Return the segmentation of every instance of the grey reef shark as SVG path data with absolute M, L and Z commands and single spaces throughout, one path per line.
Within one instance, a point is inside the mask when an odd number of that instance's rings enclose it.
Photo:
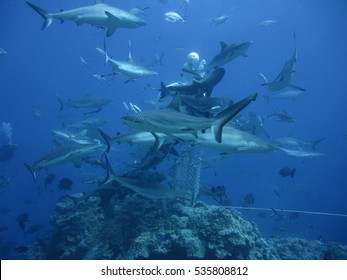
M 231 105 L 222 111 L 218 113 L 215 117 L 211 118 L 193 116 L 185 114 L 180 111 L 180 95 L 176 96 L 167 108 L 136 113 L 125 116 L 122 119 L 129 127 L 143 131 L 164 133 L 170 136 L 181 133 L 189 133 L 196 137 L 199 130 L 204 132 L 207 128 L 211 128 L 214 138 L 218 143 L 222 143 L 222 131 L 224 126 L 251 102 L 255 100 L 257 96 L 256 92 L 238 102 Z
M 295 85 L 291 82 L 294 71 L 294 67 L 296 63 L 297 59 L 297 51 L 295 50 L 293 55 L 289 60 L 289 61 L 285 63 L 284 67 L 282 68 L 280 72 L 277 76 L 273 81 L 269 82 L 263 74 L 261 74 L 261 76 L 265 82 L 261 85 L 263 86 L 267 86 L 270 91 L 278 91 L 283 90 L 288 88 L 296 90 L 301 92 L 305 92 L 306 90 L 296 85 Z
M 54 19 L 60 20 L 62 22 L 69 20 L 75 22 L 78 26 L 84 23 L 101 28 L 106 29 L 106 36 L 109 37 L 115 32 L 117 28 L 137 28 L 142 26 L 146 24 L 144 20 L 137 16 L 129 12 L 120 9 L 115 7 L 110 6 L 104 3 L 104 1 L 97 0 L 94 5 L 81 7 L 65 11 L 58 12 L 54 13 L 47 12 L 47 11 L 30 2 L 25 2 L 40 15 L 44 18 L 44 22 L 41 29 L 47 29 L 52 23 Z

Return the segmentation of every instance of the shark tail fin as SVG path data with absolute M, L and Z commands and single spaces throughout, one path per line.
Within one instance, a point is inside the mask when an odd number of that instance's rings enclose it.
M 225 124 L 227 123 L 234 117 L 242 110 L 252 101 L 256 101 L 255 100 L 257 96 L 257 93 L 253 93 L 253 94 L 230 106 L 216 115 L 215 120 L 211 128 L 214 135 L 215 139 L 218 143 L 222 143 L 222 131 Z
M 99 132 L 107 146 L 107 150 L 106 148 L 107 154 L 110 150 L 112 138 L 99 128 L 99 130 L 98 128 Z
M 60 96 L 56 95 L 56 97 L 58 100 L 60 104 L 60 111 L 62 111 L 64 107 L 65 102 Z
M 107 16 L 107 29 L 106 36 L 109 37 L 116 31 L 118 24 L 118 22 L 121 20 L 114 15 L 107 11 L 105 11 L 105 12 Z
M 37 181 L 36 173 L 34 172 L 31 166 L 26 163 L 24 163 L 25 166 L 31 174 L 32 175 L 35 182 Z
M 52 23 L 53 19 L 52 15 L 45 10 L 37 6 L 32 3 L 27 1 L 26 3 L 40 15 L 43 17 L 44 21 L 43 25 L 42 26 L 42 30 L 43 30 L 49 27 Z
M 112 168 L 107 156 L 106 155 L 105 153 L 106 168 L 107 172 L 106 178 L 100 183 L 100 186 L 102 186 L 110 183 L 115 180 L 116 176 Z

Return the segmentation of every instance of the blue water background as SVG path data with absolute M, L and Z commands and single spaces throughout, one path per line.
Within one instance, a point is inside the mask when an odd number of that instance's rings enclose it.
M 128 50 L 128 40 L 131 40 L 133 57 L 136 62 L 153 60 L 155 54 L 164 54 L 163 65 L 154 65 L 153 70 L 160 72 L 159 76 L 126 83 L 126 79 L 120 77 L 110 82 L 110 86 L 99 82 L 91 75 L 110 73 L 110 68 L 104 65 L 103 58 L 95 51 L 96 47 L 103 48 L 104 32 L 88 25 L 77 26 L 71 22 L 60 23 L 55 20 L 47 30 L 41 31 L 42 18 L 22 1 L 3 0 L 0 4 L 0 46 L 9 53 L 0 57 L 0 121 L 10 122 L 14 127 L 13 142 L 19 145 L 13 160 L 0 164 L 1 174 L 6 174 L 11 180 L 11 185 L 1 191 L 0 206 L 11 208 L 11 213 L 1 216 L 0 227 L 8 227 L 0 235 L 2 257 L 19 258 L 12 249 L 19 245 L 30 245 L 36 238 L 35 234 L 25 236 L 15 221 L 17 215 L 27 212 L 29 216 L 28 226 L 40 223 L 46 227 L 36 235 L 41 236 L 49 229 L 49 218 L 59 197 L 69 192 L 58 190 L 56 183 L 47 190 L 42 188 L 44 178 L 49 172 L 40 170 L 36 184 L 22 163 L 33 163 L 52 148 L 52 129 L 61 129 L 69 116 L 77 119 L 83 115 L 78 110 L 68 109 L 61 112 L 55 95 L 73 99 L 82 98 L 86 92 L 98 96 L 111 97 L 115 100 L 97 115 L 110 121 L 103 128 L 111 134 L 128 130 L 119 119 L 127 113 L 122 102 L 138 104 L 143 110 L 152 109 L 141 101 L 156 99 L 157 92 L 146 88 L 147 84 L 159 89 L 160 82 L 168 83 L 180 80 L 181 67 L 190 51 L 195 51 L 208 61 L 220 50 L 219 42 L 233 43 L 244 40 L 253 40 L 247 58 L 240 57 L 225 66 L 227 74 L 213 92 L 214 97 L 226 95 L 237 101 L 253 92 L 259 92 L 258 98 L 241 113 L 246 116 L 250 110 L 266 116 L 272 113 L 271 106 L 279 110 L 286 110 L 295 116 L 296 123 L 266 121 L 265 126 L 271 138 L 290 136 L 310 141 L 325 137 L 324 141 L 317 146 L 317 151 L 327 154 L 324 158 L 310 159 L 300 159 L 279 153 L 230 155 L 230 159 L 221 165 L 216 177 L 210 169 L 203 169 L 202 181 L 210 184 L 227 186 L 228 194 L 234 205 L 241 205 L 246 193 L 253 193 L 256 198 L 254 207 L 289 209 L 347 214 L 347 141 L 342 135 L 347 133 L 346 93 L 347 89 L 347 18 L 347 2 L 339 0 L 293 0 L 289 1 L 269 0 L 208 1 L 204 0 L 191 0 L 186 13 L 186 23 L 171 23 L 164 21 L 163 13 L 173 11 L 185 14 L 178 0 L 165 5 L 157 1 L 109 1 L 108 4 L 127 10 L 136 7 L 149 7 L 144 18 L 147 22 L 146 26 L 136 29 L 119 29 L 107 41 L 107 50 L 116 59 L 126 59 Z M 242 211 L 244 218 L 257 223 L 262 233 L 267 236 L 297 237 L 347 243 L 347 218 L 322 215 L 301 215 L 294 221 L 288 218 L 278 221 L 267 210 L 265 219 L 257 217 L 258 211 Z M 298 58 L 293 82 L 308 90 L 308 95 L 294 101 L 273 101 L 269 104 L 262 96 L 270 93 L 261 84 L 260 72 L 273 79 L 297 46 Z M 77 170 L 70 163 L 49 169 L 59 178 L 66 177 L 74 180 L 72 193 L 83 191 L 89 192 L 95 189 L 96 185 L 83 185 L 80 181 L 83 176 L 104 172 L 85 165 Z M 91 4 L 92 1 L 37 1 L 33 2 L 49 11 L 65 10 Z M 130 148 L 124 145 L 112 156 L 113 163 L 128 161 Z M 297 171 L 293 179 L 279 177 L 278 172 L 283 166 L 296 167 Z M 210 28 L 212 18 L 225 13 L 229 18 L 224 24 Z M 279 24 L 263 27 L 258 24 L 266 19 L 277 19 Z M 42 110 L 42 116 L 36 118 L 32 112 L 32 105 Z M 80 55 L 91 63 L 88 69 L 80 65 Z M 301 185 L 300 189 L 289 189 L 285 187 L 292 184 Z M 281 199 L 274 194 L 273 188 L 281 190 Z M 28 203 L 29 198 L 37 203 Z M 296 45 L 293 35 L 295 31 Z

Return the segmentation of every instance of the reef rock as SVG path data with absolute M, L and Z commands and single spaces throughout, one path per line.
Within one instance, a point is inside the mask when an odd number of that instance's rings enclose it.
M 209 205 L 199 202 L 192 206 L 185 200 L 159 201 L 154 201 L 143 198 L 136 194 L 130 193 L 125 196 L 113 198 L 110 203 L 103 202 L 97 192 L 90 194 L 67 195 L 61 198 L 51 219 L 52 228 L 49 234 L 29 248 L 26 258 L 33 259 L 307 259 L 346 257 L 346 248 L 339 247 L 339 251 L 330 252 L 328 247 L 316 242 L 305 241 L 300 239 L 265 239 L 261 234 L 255 224 L 243 219 L 237 211 Z

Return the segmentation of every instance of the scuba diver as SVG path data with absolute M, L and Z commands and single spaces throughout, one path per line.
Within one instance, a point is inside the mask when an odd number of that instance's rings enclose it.
M 206 62 L 203 58 L 196 69 L 195 65 L 199 62 L 200 58 L 199 56 L 196 52 L 192 52 L 188 54 L 187 58 L 187 62 L 184 63 L 182 69 L 184 71 L 192 74 L 197 75 L 202 78 L 203 77 L 205 73 Z
M 17 145 L 12 143 L 12 125 L 9 123 L 3 122 L 0 127 L 0 162 L 4 162 L 9 160 L 14 156 L 15 152 L 17 149 Z

